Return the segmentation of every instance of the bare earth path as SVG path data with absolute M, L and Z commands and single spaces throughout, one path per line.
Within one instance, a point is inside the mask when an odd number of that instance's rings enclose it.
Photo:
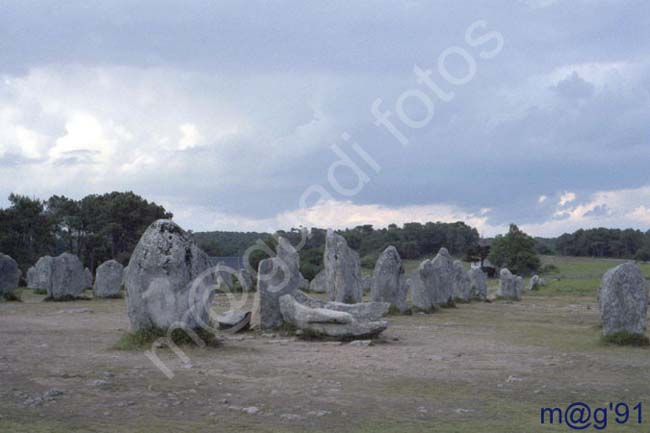
M 622 401 L 634 404 L 647 401 L 650 394 L 650 349 L 603 347 L 599 341 L 597 309 L 593 298 L 527 296 L 522 303 L 465 304 L 433 315 L 389 317 L 390 326 L 382 342 L 370 347 L 328 342 L 301 341 L 289 336 L 248 333 L 225 337 L 222 347 L 185 349 L 192 363 L 184 365 L 169 349 L 159 352 L 176 376 L 170 381 L 139 351 L 119 351 L 111 348 L 128 326 L 124 300 L 43 303 L 38 296 L 26 295 L 23 303 L 0 303 L 0 432 L 359 432 L 541 432 L 568 431 L 566 426 L 540 425 L 540 406 L 562 406 L 577 400 L 599 405 Z M 611 426 L 616 431 L 640 431 L 638 426 Z M 64 391 L 61 395 L 42 398 L 51 389 Z

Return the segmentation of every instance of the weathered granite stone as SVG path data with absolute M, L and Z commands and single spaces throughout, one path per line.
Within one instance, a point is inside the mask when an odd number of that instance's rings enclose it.
M 370 295 L 371 302 L 387 302 L 400 312 L 405 312 L 408 308 L 406 302 L 406 286 L 403 279 L 404 269 L 397 249 L 393 246 L 388 246 L 377 260 L 374 270 Z
M 84 270 L 85 282 L 86 285 L 85 288 L 92 288 L 93 286 L 93 275 L 90 269 L 86 267 Z
M 605 336 L 621 332 L 625 332 L 633 334 L 644 334 L 648 302 L 645 279 L 639 267 L 633 263 L 625 263 L 607 271 L 603 277 L 599 295 L 603 334 Z
M 524 287 L 524 283 L 523 278 L 512 274 L 508 269 L 505 268 L 500 271 L 500 276 L 499 287 L 497 293 L 497 297 L 504 299 L 517 300 L 521 300 Z
M 217 315 L 216 319 L 219 325 L 219 329 L 224 330 L 229 330 L 232 332 L 236 332 L 247 329 L 249 328 L 251 317 L 251 312 L 247 311 L 238 311 L 232 310 L 220 315 Z
M 114 260 L 109 260 L 99 266 L 96 271 L 96 276 L 93 288 L 94 296 L 97 298 L 110 298 L 117 297 L 121 295 L 122 282 L 124 278 L 124 267 L 118 262 Z
M 476 300 L 483 301 L 487 300 L 487 276 L 481 269 L 477 268 L 472 268 L 468 273 L 470 280 L 470 286 L 471 298 Z
M 21 272 L 15 260 L 7 255 L 0 253 L 0 297 L 13 295 L 16 289 L 18 288 Z
M 330 300 L 345 303 L 354 303 L 361 302 L 363 294 L 361 286 L 360 262 L 358 254 L 348 247 L 347 243 L 343 237 L 335 233 L 331 229 L 327 231 L 324 259 L 324 264 L 326 275 L 327 292 Z
M 280 299 L 280 306 L 283 317 L 285 321 L 301 330 L 309 333 L 315 335 L 338 339 L 365 339 L 375 337 L 386 329 L 389 324 L 385 321 L 363 321 L 357 320 L 354 316 L 349 313 L 322 308 L 311 308 L 301 304 L 291 295 L 283 295 Z
M 539 290 L 545 283 L 543 278 L 542 278 L 538 275 L 534 275 L 530 280 L 529 284 L 528 289 L 532 291 L 535 290 Z
M 128 315 L 133 330 L 156 328 L 167 330 L 173 327 L 195 329 L 209 325 L 209 310 L 214 294 L 216 276 L 210 268 L 208 257 L 195 243 L 192 236 L 170 220 L 158 220 L 149 226 L 141 238 L 132 254 L 125 277 Z
M 433 273 L 433 268 L 430 260 L 424 260 L 412 274 L 410 278 L 412 299 L 413 306 L 417 309 L 428 312 L 436 309 L 436 305 L 434 301 L 432 285 Z
M 471 291 L 472 283 L 469 275 L 463 264 L 460 260 L 457 260 L 452 263 L 453 269 L 453 298 L 462 302 L 469 302 L 471 299 Z
M 30 288 L 47 290 L 51 287 L 52 273 L 52 265 L 54 258 L 50 256 L 45 256 L 40 258 L 34 266 L 28 271 L 28 284 Z
M 390 308 L 390 304 L 385 302 L 366 302 L 354 304 L 349 304 L 329 301 L 324 301 L 310 296 L 300 290 L 296 290 L 291 294 L 297 302 L 311 308 L 321 308 L 345 312 L 350 314 L 358 320 L 364 321 L 375 321 L 380 319 L 388 313 Z
M 320 293 L 327 293 L 327 280 L 326 282 L 327 276 L 324 269 L 318 273 L 310 283 L 309 288 L 309 292 Z
M 453 281 L 454 269 L 452 260 L 447 250 L 443 247 L 433 260 L 426 260 L 422 262 L 412 275 L 410 279 L 411 285 L 412 302 L 415 308 L 424 311 L 431 311 L 442 306 L 446 306 L 452 301 L 453 291 Z
M 277 257 L 262 260 L 259 264 L 258 272 L 257 289 L 251 322 L 252 327 L 265 330 L 277 328 L 283 324 L 283 318 L 280 310 L 279 299 L 283 295 L 292 293 L 297 289 L 298 281 L 287 262 Z
M 453 288 L 454 268 L 452 258 L 446 248 L 441 248 L 439 252 L 434 259 L 431 260 L 431 264 L 433 269 L 432 290 L 433 288 L 433 298 L 436 305 L 444 306 L 450 303 L 453 299 Z
M 49 287 L 46 288 L 48 292 L 48 297 L 54 299 L 64 299 L 70 297 L 79 297 L 86 287 L 87 278 L 82 264 L 78 257 L 69 253 L 64 253 L 52 259 L 49 263 L 51 266 Z

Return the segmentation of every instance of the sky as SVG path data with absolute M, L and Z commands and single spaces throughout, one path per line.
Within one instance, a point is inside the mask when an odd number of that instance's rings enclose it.
M 7 206 L 10 192 L 46 199 L 56 193 L 78 199 L 88 194 L 130 190 L 167 207 L 184 228 L 195 230 L 269 231 L 301 226 L 344 228 L 364 224 L 383 226 L 393 223 L 464 220 L 486 237 L 505 232 L 512 222 L 534 236 L 555 236 L 584 227 L 650 228 L 650 2 L 617 0 L 402 1 L 248 1 L 4 0 L 0 5 L 0 207 Z

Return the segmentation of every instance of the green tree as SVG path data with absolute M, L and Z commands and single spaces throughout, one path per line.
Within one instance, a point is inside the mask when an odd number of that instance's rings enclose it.
M 535 247 L 536 243 L 534 239 L 519 229 L 516 224 L 511 224 L 507 234 L 497 236 L 493 241 L 490 250 L 489 258 L 491 262 L 500 267 L 507 267 L 511 272 L 521 275 L 528 275 L 539 270 L 541 264 L 536 252 Z

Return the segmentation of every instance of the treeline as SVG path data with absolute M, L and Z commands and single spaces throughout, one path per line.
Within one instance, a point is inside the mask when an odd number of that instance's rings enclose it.
M 106 260 L 115 259 L 126 265 L 133 249 L 148 226 L 157 219 L 173 217 L 161 206 L 150 202 L 131 192 L 113 192 L 108 194 L 87 196 L 80 200 L 75 200 L 62 196 L 55 195 L 44 201 L 16 194 L 9 195 L 10 206 L 5 209 L 0 209 L 0 251 L 14 258 L 24 272 L 43 255 L 57 255 L 66 251 L 78 255 L 84 264 L 92 270 Z
M 645 233 L 639 230 L 630 229 L 622 230 L 618 229 L 596 228 L 597 229 L 579 230 L 571 234 L 565 234 L 559 237 L 555 242 L 555 253 L 559 255 L 574 256 L 604 257 L 613 258 L 632 258 L 643 261 L 650 261 L 650 229 Z
M 363 225 L 350 229 L 338 231 L 346 240 L 349 246 L 359 252 L 363 267 L 373 268 L 380 253 L 389 245 L 395 246 L 403 259 L 417 259 L 436 254 L 443 245 L 455 256 L 464 256 L 477 248 L 479 239 L 478 231 L 462 222 L 451 223 L 429 222 L 424 224 L 418 223 L 408 223 L 400 227 L 392 224 L 385 228 L 376 229 L 371 225 Z M 213 256 L 243 255 L 245 250 L 259 239 L 268 243 L 271 238 L 270 234 L 262 233 L 206 232 L 204 233 L 195 233 L 195 238 L 201 247 Z M 304 242 L 300 250 L 301 262 L 301 271 L 306 278 L 311 279 L 321 270 L 326 234 L 326 229 L 312 228 L 305 240 L 300 230 L 278 231 L 277 234 L 285 237 L 294 245 Z

